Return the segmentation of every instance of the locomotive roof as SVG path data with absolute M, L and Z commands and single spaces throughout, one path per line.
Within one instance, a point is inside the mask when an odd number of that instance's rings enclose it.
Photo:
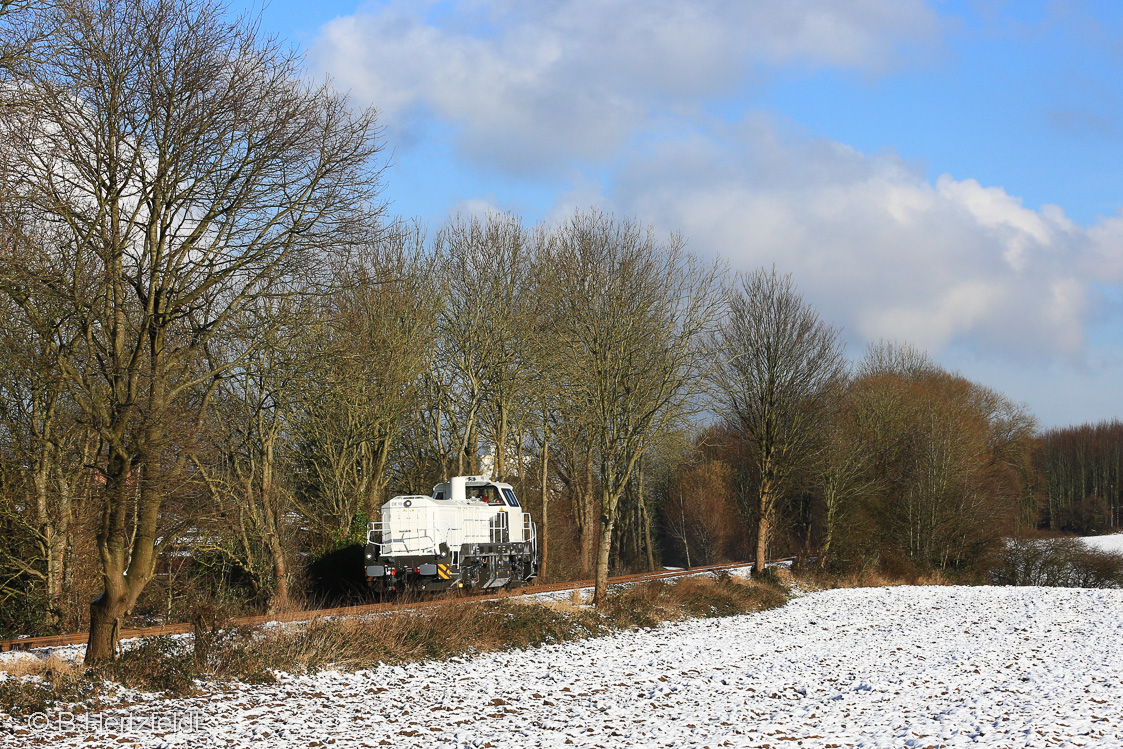
M 470 475 L 461 477 L 466 479 L 466 485 L 470 486 L 491 485 L 502 487 L 514 488 L 509 483 L 492 480 L 483 476 L 475 475 Z M 451 484 L 452 478 L 440 483 L 437 485 Z M 454 478 L 462 478 L 460 477 L 452 477 Z

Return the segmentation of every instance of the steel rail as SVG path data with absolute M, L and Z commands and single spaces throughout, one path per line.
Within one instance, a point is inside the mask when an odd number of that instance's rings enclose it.
M 388 602 L 264 615 L 236 617 L 230 620 L 230 626 L 251 627 L 276 622 L 283 623 L 305 621 L 326 617 L 343 617 L 433 607 L 455 602 L 470 602 L 495 600 L 594 587 L 595 580 L 584 580 L 525 586 L 496 593 L 475 594 L 456 598 L 448 597 L 424 601 Z M 611 577 L 608 581 L 610 585 L 624 584 L 674 578 L 724 570 L 755 567 L 751 561 L 701 566 L 677 570 L 668 570 Z M 0 652 L 88 644 L 89 632 L 0 640 Z M 121 628 L 118 640 L 193 633 L 196 627 L 190 623 L 172 623 L 139 628 Z M 795 560 L 794 556 L 771 560 L 769 564 Z

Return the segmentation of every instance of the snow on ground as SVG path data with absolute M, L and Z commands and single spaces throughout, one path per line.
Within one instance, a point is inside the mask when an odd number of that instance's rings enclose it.
M 1100 550 L 1115 553 L 1123 554 L 1123 533 L 1117 533 L 1111 535 L 1084 537 L 1081 540 L 1087 545 Z
M 3 670 L 18 661 L 37 659 L 41 660 L 53 657 L 63 661 L 75 663 L 81 662 L 85 658 L 86 644 L 70 645 L 39 647 L 26 650 L 13 650 L 0 653 L 0 679 L 4 676 Z M 119 641 L 119 649 L 128 650 L 142 642 L 144 638 L 126 638 Z M 188 634 L 166 636 L 173 639 L 186 642 L 193 636 Z
M 1123 746 L 1123 591 L 1031 588 L 895 587 L 825 591 L 802 596 L 781 609 L 728 619 L 692 621 L 583 642 L 352 673 L 327 672 L 309 676 L 285 676 L 279 685 L 241 687 L 208 697 L 150 702 L 106 711 L 90 718 L 47 715 L 30 722 L 0 722 L 0 746 L 169 747 L 415 747 L 732 746 L 736 747 Z

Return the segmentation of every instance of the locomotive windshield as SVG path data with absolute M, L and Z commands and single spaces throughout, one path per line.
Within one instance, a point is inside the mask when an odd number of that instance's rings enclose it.
M 493 485 L 487 485 L 483 486 L 471 486 L 467 487 L 467 498 L 485 502 L 490 505 L 505 505 L 519 509 L 520 505 L 512 489 L 505 487 L 501 490 L 497 487 Z
M 475 499 L 479 501 L 483 501 L 491 505 L 502 505 L 503 501 L 500 495 L 498 488 L 493 485 L 488 485 L 484 486 L 469 486 L 467 489 L 467 495 L 469 499 Z

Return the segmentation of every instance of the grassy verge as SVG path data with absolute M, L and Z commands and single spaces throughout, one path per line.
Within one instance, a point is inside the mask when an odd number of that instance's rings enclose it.
M 803 591 L 810 591 L 845 588 L 883 587 L 898 586 L 970 584 L 970 581 L 958 580 L 938 571 L 923 574 L 891 575 L 879 570 L 866 568 L 840 573 L 821 570 L 817 568 L 806 568 L 791 576 L 794 583 Z
M 5 665 L 5 670 L 0 673 L 0 718 L 6 713 L 15 717 L 21 717 L 45 711 L 57 704 L 78 704 L 96 701 L 102 688 L 90 675 L 84 667 L 52 656 L 44 660 L 23 659 Z
M 362 618 L 321 619 L 302 624 L 268 628 L 201 628 L 194 638 L 160 637 L 147 639 L 123 653 L 115 663 L 94 670 L 56 660 L 38 661 L 24 659 L 0 683 L 0 712 L 19 718 L 55 705 L 82 702 L 92 704 L 118 685 L 171 695 L 191 694 L 220 681 L 273 682 L 273 672 L 301 673 L 325 669 L 356 670 L 380 664 L 451 658 L 455 656 L 587 639 L 629 629 L 694 618 L 729 616 L 783 606 L 788 596 L 781 587 L 731 577 L 723 574 L 667 582 L 655 581 L 612 590 L 604 606 L 592 608 L 577 596 L 566 602 L 546 602 L 516 598 L 474 602 L 469 599 L 441 606 Z

